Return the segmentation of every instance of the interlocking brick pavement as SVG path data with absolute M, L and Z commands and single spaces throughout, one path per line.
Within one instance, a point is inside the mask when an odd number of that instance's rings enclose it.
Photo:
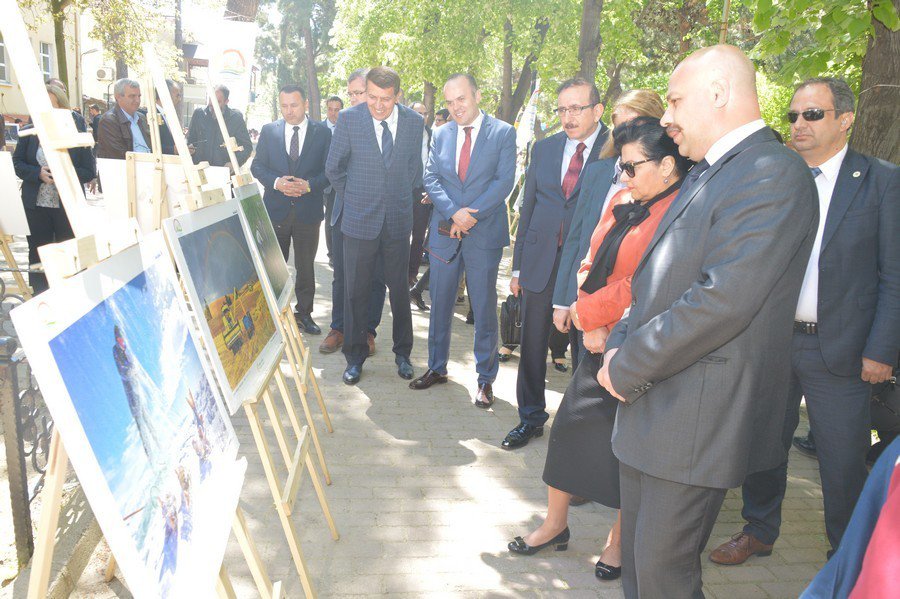
M 390 349 L 390 313 L 387 305 L 375 356 L 366 363 L 360 384 L 352 388 L 342 384 L 343 355 L 322 355 L 315 351 L 322 337 L 310 337 L 314 366 L 336 430 L 327 435 L 317 407 L 312 408 L 334 483 L 325 490 L 342 539 L 332 541 L 308 480 L 303 484 L 294 517 L 314 585 L 320 597 L 439 597 L 472 598 L 533 597 L 622 597 L 620 582 L 602 583 L 593 576 L 593 567 L 616 513 L 594 503 L 569 510 L 572 539 L 566 552 L 542 552 L 532 557 L 512 556 L 506 549 L 507 542 L 537 526 L 546 508 L 546 488 L 541 479 L 548 435 L 515 452 L 503 451 L 498 444 L 517 421 L 515 390 L 517 358 L 501 365 L 493 410 L 483 411 L 470 404 L 476 381 L 472 352 L 473 327 L 464 324 L 466 307 L 457 306 L 448 384 L 413 393 L 397 375 Z M 783 534 L 770 558 L 752 558 L 743 566 L 721 567 L 704 560 L 705 593 L 711 598 L 796 597 L 824 563 L 826 548 L 817 462 L 795 452 L 791 456 L 788 497 L 785 502 Z M 272 579 L 283 579 L 289 598 L 303 595 L 271 503 L 271 498 L 246 419 L 239 411 L 234 423 L 250 465 L 241 502 Z M 742 527 L 740 492 L 730 490 L 708 546 L 714 548 Z M 317 267 L 317 302 L 313 316 L 326 333 L 330 316 L 330 272 L 323 241 Z M 253 582 L 236 542 L 231 540 L 225 559 L 239 596 L 255 597 Z M 415 345 L 411 359 L 418 375 L 426 369 L 428 315 L 414 311 Z M 120 584 L 115 591 L 99 582 L 99 560 L 83 576 L 77 597 L 114 597 L 126 592 Z M 552 418 L 570 376 L 549 369 L 547 399 Z M 499 288 L 506 290 L 507 280 L 504 276 Z

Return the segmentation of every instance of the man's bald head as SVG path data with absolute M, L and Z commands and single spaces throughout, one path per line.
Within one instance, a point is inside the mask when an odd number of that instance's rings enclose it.
M 761 118 L 756 88 L 756 77 L 754 65 L 739 48 L 728 45 L 717 45 L 696 51 L 677 66 L 669 80 L 668 108 L 662 119 L 662 124 L 668 127 L 670 134 L 679 146 L 679 152 L 695 161 L 703 158 L 711 145 L 727 133 L 742 125 Z

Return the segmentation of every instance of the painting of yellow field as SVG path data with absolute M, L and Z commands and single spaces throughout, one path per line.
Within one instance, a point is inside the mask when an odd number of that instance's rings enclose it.
M 237 201 L 230 201 L 166 220 L 164 226 L 193 308 L 199 319 L 207 348 L 213 348 L 212 361 L 232 414 L 243 402 L 255 397 L 274 366 L 281 348 L 282 340 L 274 322 L 273 309 L 262 287 L 261 279 L 238 214 Z

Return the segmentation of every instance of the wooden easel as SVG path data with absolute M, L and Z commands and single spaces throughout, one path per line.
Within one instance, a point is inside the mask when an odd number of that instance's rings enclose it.
M 278 318 L 278 324 L 285 341 L 285 354 L 294 367 L 298 390 L 309 426 L 301 426 L 280 367 L 280 357 L 266 377 L 260 392 L 251 400 L 245 402 L 243 406 L 249 422 L 272 496 L 293 560 L 306 596 L 310 599 L 316 597 L 291 516 L 304 469 L 308 469 L 319 502 L 333 539 L 338 540 L 339 536 L 313 462 L 309 454 L 310 439 L 315 446 L 326 481 L 330 485 L 330 477 L 304 392 L 306 379 L 290 356 L 294 348 L 285 332 L 283 318 Z M 144 44 L 144 57 L 168 122 L 177 125 L 178 119 L 152 45 Z M 178 126 L 170 126 L 180 159 L 188 176 L 188 187 L 195 196 L 202 193 L 196 189 L 197 179 L 189 176 L 196 168 L 191 158 L 183 132 Z M 260 401 L 264 404 L 288 475 L 284 483 L 279 482 L 278 472 L 265 432 L 259 409 Z M 213 92 L 212 101 L 230 159 L 238 172 L 233 178 L 234 184 L 243 185 L 253 182 L 252 175 L 240 171 L 234 152 L 237 144 L 228 135 Z M 273 378 L 280 393 L 297 441 L 292 452 L 279 413 L 269 391 L 269 385 Z M 320 398 L 320 403 L 330 428 L 330 422 Z M 194 210 L 202 206 L 189 203 L 188 208 Z M 215 348 L 206 348 L 211 352 L 215 352 Z
M 13 241 L 12 236 L 6 234 L 0 228 L 0 250 L 6 263 L 9 265 L 10 271 L 22 297 L 27 300 L 32 297 L 31 289 L 27 284 L 24 279 L 9 245 Z

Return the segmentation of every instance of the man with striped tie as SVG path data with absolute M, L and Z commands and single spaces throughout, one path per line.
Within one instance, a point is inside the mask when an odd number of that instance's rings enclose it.
M 323 191 L 329 185 L 325 172 L 325 163 L 331 140 L 331 133 L 326 125 L 306 119 L 307 101 L 304 90 L 296 85 L 285 85 L 279 92 L 279 101 L 283 119 L 262 126 L 255 155 L 250 171 L 265 187 L 264 202 L 271 218 L 284 258 L 288 259 L 290 244 L 294 243 L 294 262 L 296 271 L 295 288 L 296 298 L 295 319 L 307 334 L 320 334 L 321 330 L 311 317 L 315 292 L 314 261 L 318 246 L 320 224 L 324 217 Z

